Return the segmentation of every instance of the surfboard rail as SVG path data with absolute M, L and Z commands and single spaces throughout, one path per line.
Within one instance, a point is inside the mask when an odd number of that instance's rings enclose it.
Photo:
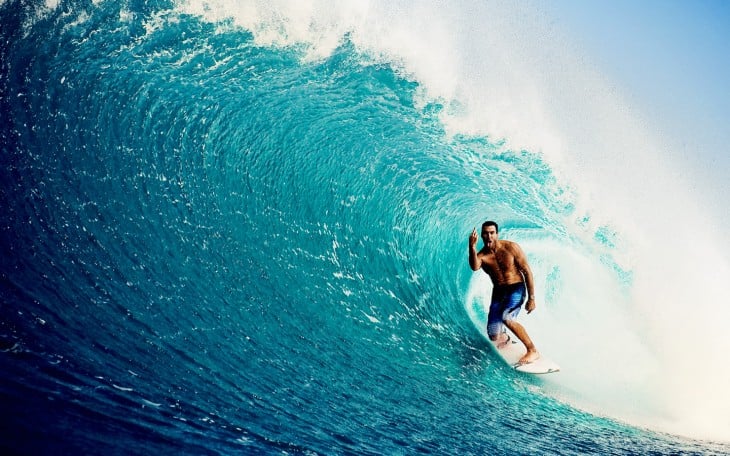
M 560 366 L 548 357 L 541 353 L 537 360 L 527 363 L 519 363 L 519 361 L 527 351 L 524 345 L 513 337 L 511 337 L 509 342 L 502 347 L 498 347 L 492 342 L 496 352 L 500 355 L 507 364 L 517 371 L 530 374 L 537 374 L 535 375 L 554 373 L 560 371 Z

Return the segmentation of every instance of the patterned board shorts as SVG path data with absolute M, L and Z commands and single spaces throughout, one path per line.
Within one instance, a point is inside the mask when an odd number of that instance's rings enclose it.
M 495 337 L 505 331 L 503 327 L 503 322 L 516 318 L 526 297 L 526 286 L 523 282 L 506 285 L 497 285 L 493 288 L 487 324 L 487 332 L 490 337 Z

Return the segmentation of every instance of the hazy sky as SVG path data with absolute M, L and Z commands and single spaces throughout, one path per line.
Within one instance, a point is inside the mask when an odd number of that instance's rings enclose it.
M 630 102 L 647 116 L 665 140 L 677 145 L 676 152 L 689 162 L 696 162 L 700 174 L 714 179 L 713 189 L 730 191 L 730 179 L 725 174 L 730 168 L 730 0 L 623 0 L 601 1 L 573 0 L 547 0 L 542 3 L 544 10 L 553 16 L 553 23 L 586 52 L 589 57 L 625 94 Z

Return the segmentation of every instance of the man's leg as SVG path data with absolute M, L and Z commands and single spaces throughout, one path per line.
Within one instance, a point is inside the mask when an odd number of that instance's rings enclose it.
M 527 349 L 527 353 L 520 359 L 518 363 L 523 364 L 537 360 L 540 356 L 524 327 L 514 320 L 505 320 L 504 323 L 517 337 L 524 344 Z
M 510 338 L 508 334 L 504 331 L 500 332 L 500 333 L 489 336 L 490 340 L 494 342 L 495 346 L 500 349 L 510 344 Z
M 487 331 L 489 338 L 497 348 L 503 348 L 509 340 L 503 325 L 502 316 L 503 311 L 500 302 L 497 300 L 493 300 L 490 306 L 487 323 Z

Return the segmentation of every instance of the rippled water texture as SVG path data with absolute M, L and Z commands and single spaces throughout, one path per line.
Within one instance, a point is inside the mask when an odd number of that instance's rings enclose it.
M 6 0 L 0 7 L 2 50 L 1 196 L 2 202 L 0 294 L 1 448 L 8 454 L 419 454 L 701 454 L 728 448 L 649 432 L 581 412 L 549 392 L 542 379 L 514 373 L 496 358 L 464 309 L 473 276 L 466 264 L 466 235 L 486 210 L 513 234 L 536 242 L 565 237 L 561 217 L 572 210 L 569 192 L 557 183 L 549 166 L 529 151 L 514 151 L 486 138 L 446 135 L 438 117 L 444 106 L 424 99 L 417 83 L 358 51 L 346 37 L 328 58 L 307 60 L 296 47 L 260 46 L 248 30 L 175 12 L 168 3 L 66 2 L 45 6 Z

